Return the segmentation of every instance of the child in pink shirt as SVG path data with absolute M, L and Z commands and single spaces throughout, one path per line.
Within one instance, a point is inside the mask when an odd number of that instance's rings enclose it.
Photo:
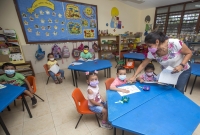
M 136 79 L 141 82 L 139 83 L 148 82 L 157 82 L 158 81 L 158 77 L 157 76 L 154 72 L 155 68 L 153 64 L 151 63 L 150 63 L 145 67 L 144 71 L 146 72 L 144 73 L 139 77 Z
M 122 67 L 119 67 L 117 70 L 117 77 L 112 83 L 110 86 L 110 90 L 113 90 L 126 93 L 129 93 L 129 90 L 118 88 L 116 87 L 127 83 L 126 76 L 126 69 Z

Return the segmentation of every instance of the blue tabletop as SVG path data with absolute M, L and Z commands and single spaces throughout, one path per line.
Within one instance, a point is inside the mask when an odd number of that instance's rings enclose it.
M 144 60 L 145 59 L 145 55 L 141 53 L 125 53 L 127 54 L 123 54 L 123 57 L 127 59 L 131 59 L 140 60 Z
M 79 65 L 75 65 L 73 66 L 71 65 L 67 68 L 73 70 L 86 72 L 89 71 L 87 72 L 92 72 L 96 70 L 100 70 L 112 67 L 112 65 L 110 61 L 108 60 L 101 60 L 97 59 L 99 60 L 89 61 L 88 62 L 82 61 L 77 61 L 83 63 L 83 64 Z
M 133 110 L 112 122 L 112 124 L 116 127 L 118 127 L 134 133 L 140 134 L 151 135 L 192 135 L 192 134 L 198 125 L 200 121 L 200 107 L 197 105 L 192 101 L 181 93 L 175 89 L 173 88 L 161 94 L 137 108 Z
M 142 91 L 133 94 L 127 95 L 130 99 L 131 100 L 127 103 L 122 104 L 120 103 L 114 103 L 116 102 L 120 100 L 121 100 L 122 97 L 120 96 L 118 92 L 109 90 L 107 90 L 107 96 L 108 114 L 108 120 L 111 122 L 118 118 L 134 109 L 148 101 L 153 98 L 154 98 L 169 89 L 168 87 L 164 86 L 162 86 L 154 84 L 148 84 L 150 87 L 150 91 L 144 91 L 140 88 L 137 86 L 142 86 L 146 84 L 141 84 L 137 82 L 135 85 Z
M 5 85 L 8 86 L 2 89 L 0 89 L 0 112 L 4 110 L 4 108 L 5 108 L 12 102 L 20 95 L 24 92 L 25 88 L 23 87 L 16 86 L 10 85 Z
M 194 63 L 192 63 L 191 66 L 191 74 L 197 75 L 200 76 L 200 64 Z

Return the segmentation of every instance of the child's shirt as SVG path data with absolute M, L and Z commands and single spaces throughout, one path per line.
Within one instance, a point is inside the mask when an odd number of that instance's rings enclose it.
M 126 79 L 122 81 L 122 79 L 121 81 L 118 77 L 116 78 L 115 79 L 110 86 L 111 87 L 116 87 L 121 85 L 126 84 L 127 80 L 126 82 Z
M 49 67 L 50 69 L 53 65 L 57 64 L 57 61 L 56 60 L 52 61 L 48 61 L 47 64 Z
M 24 80 L 25 78 L 22 74 L 18 73 L 14 73 L 16 74 L 12 77 L 11 78 L 9 77 L 5 74 L 1 75 L 0 78 L 0 82 L 4 82 L 4 81 L 9 84 L 17 86 L 20 86 L 24 84 L 25 83 Z
M 96 88 L 89 86 L 88 87 L 88 91 L 89 89 L 93 91 L 93 94 L 88 94 L 88 99 L 92 99 L 96 102 L 101 103 L 102 99 L 101 101 L 101 97 L 99 93 L 99 88 L 97 84 Z M 88 100 L 88 105 L 91 106 L 96 106 L 90 102 L 90 100 Z
M 89 52 L 85 54 L 84 52 L 81 52 L 80 57 L 86 59 L 91 59 L 92 58 L 92 54 Z
M 148 76 L 144 73 L 139 77 L 145 81 L 149 82 L 156 81 L 158 80 L 158 76 L 154 74 L 152 76 Z

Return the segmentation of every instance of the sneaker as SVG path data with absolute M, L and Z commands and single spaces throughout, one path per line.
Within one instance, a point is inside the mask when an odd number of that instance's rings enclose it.
M 34 95 L 31 99 L 32 101 L 32 106 L 36 106 L 37 104 L 37 100 Z
M 102 113 L 98 113 L 96 114 L 99 120 L 102 120 L 103 116 Z
M 113 128 L 110 124 L 106 123 L 101 123 L 101 127 L 104 128 L 109 129 L 109 130 Z
M 59 82 L 62 83 L 62 78 L 59 78 Z

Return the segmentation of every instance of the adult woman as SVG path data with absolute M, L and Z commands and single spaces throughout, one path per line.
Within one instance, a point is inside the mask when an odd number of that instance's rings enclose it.
M 146 66 L 152 59 L 155 59 L 161 64 L 162 68 L 166 68 L 169 66 L 173 67 L 174 68 L 173 73 L 177 73 L 178 72 L 183 71 L 179 77 L 177 83 L 175 87 L 181 92 L 184 93 L 184 88 L 190 75 L 191 71 L 190 65 L 188 63 L 192 55 L 192 53 L 190 49 L 181 41 L 177 39 L 169 39 L 161 32 L 151 32 L 153 33 L 149 33 L 145 38 L 145 42 L 148 46 L 148 50 L 149 50 L 147 58 L 142 62 L 135 73 L 130 79 L 131 83 L 135 81 L 137 76 Z

